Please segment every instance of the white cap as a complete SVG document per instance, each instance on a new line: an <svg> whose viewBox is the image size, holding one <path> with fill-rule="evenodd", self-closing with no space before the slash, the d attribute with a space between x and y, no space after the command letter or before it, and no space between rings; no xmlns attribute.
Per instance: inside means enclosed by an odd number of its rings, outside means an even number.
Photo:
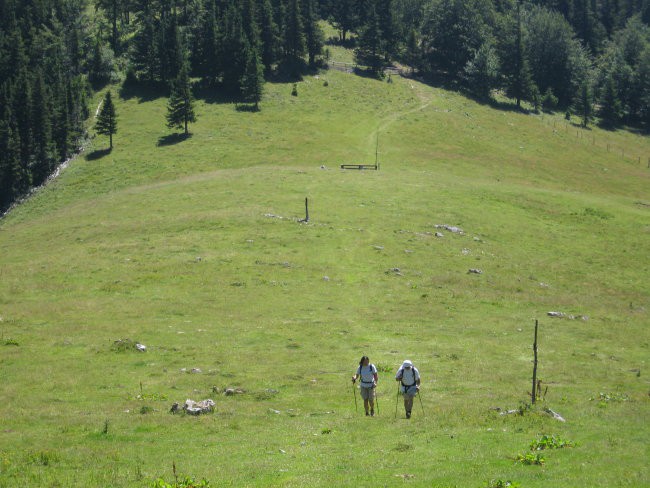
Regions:
<svg viewBox="0 0 650 488"><path fill-rule="evenodd" d="M402 365L402 368L411 367L413 366L413 363L409 360L405 360Z"/></svg>

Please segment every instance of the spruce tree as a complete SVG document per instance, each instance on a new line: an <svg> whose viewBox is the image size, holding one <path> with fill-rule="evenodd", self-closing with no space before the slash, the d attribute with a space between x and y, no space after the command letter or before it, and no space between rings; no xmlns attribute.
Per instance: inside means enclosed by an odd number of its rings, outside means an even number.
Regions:
<svg viewBox="0 0 650 488"><path fill-rule="evenodd" d="M304 0L304 20L306 44L308 56L308 62L310 67L315 67L315 58L322 53L324 42L324 35L318 23L318 19L316 15L315 6L315 0Z"/></svg>
<svg viewBox="0 0 650 488"><path fill-rule="evenodd" d="M602 94L600 98L600 107L599 114L605 126L616 126L620 121L623 113L621 102L619 98L615 81L613 76L611 73L606 79Z"/></svg>
<svg viewBox="0 0 650 488"><path fill-rule="evenodd" d="M274 64L277 60L278 48L278 27L274 20L274 14L272 5L270 0L262 0L260 15L261 31L260 29L261 45L261 59L267 73L270 73Z"/></svg>
<svg viewBox="0 0 650 488"><path fill-rule="evenodd" d="M379 19L373 3L368 14L367 22L358 38L358 46L355 50L355 60L359 65L367 66L372 73L377 76L381 76L382 72L384 55L381 30L379 24Z"/></svg>
<svg viewBox="0 0 650 488"><path fill-rule="evenodd" d="M264 81L264 66L261 61L259 54L255 48L249 47L247 51L246 69L241 81L241 90L244 100L254 104L256 112L259 109L259 103L262 97Z"/></svg>
<svg viewBox="0 0 650 488"><path fill-rule="evenodd" d="M192 94L187 62L183 62L178 76L172 85L171 93L168 102L166 119L168 128L184 128L184 135L189 136L188 125L191 122L196 122L196 116L194 110L194 102Z"/></svg>
<svg viewBox="0 0 650 488"><path fill-rule="evenodd" d="M306 42L303 22L300 4L300 0L288 0L287 9L287 17L285 35L285 54L286 60L292 69L296 70L300 64L302 58L306 51Z"/></svg>
<svg viewBox="0 0 650 488"><path fill-rule="evenodd" d="M52 112L52 103L49 91L45 84L43 73L39 71L36 75L34 84L32 100L31 115L33 127L34 149L34 166L32 170L34 182L37 185L41 184L48 176L54 166L52 140L51 120Z"/></svg>
<svg viewBox="0 0 650 488"><path fill-rule="evenodd" d="M514 22L514 32L511 31L509 38L505 42L506 47L502 60L505 73L506 85L507 93L510 97L515 98L517 107L520 108L522 100L530 99L532 94L536 92L536 87L533 82L530 67L526 56L524 44L520 2L517 2L516 15Z"/></svg>
<svg viewBox="0 0 650 488"><path fill-rule="evenodd" d="M104 98L102 107L96 122L95 129L98 134L109 136L109 149L113 149L113 136L117 131L117 117L115 107L113 103L111 91L108 91Z"/></svg>

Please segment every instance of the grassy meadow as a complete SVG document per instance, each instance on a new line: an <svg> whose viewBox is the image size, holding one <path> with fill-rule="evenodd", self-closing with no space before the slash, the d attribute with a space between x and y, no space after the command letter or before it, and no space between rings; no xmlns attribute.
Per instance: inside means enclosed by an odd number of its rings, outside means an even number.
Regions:
<svg viewBox="0 0 650 488"><path fill-rule="evenodd" d="M261 112L248 112L231 103L198 94L197 121L188 140L173 137L165 127L166 99L132 91L115 97L120 122L113 152L105 153L108 141L100 137L55 180L0 222L0 487L146 487L159 477L173 482L173 469L216 486L371 486L485 487L512 480L521 487L650 487L648 331L650 227L650 139L626 131L581 130L558 115L528 115L479 103L455 93L397 76L390 83L332 71L303 79L294 98L290 83L267 83ZM364 353L380 368L379 415L370 419L356 412L350 378ZM411 421L396 404L395 369L408 357L422 373L422 391ZM532 365L533 319L539 319L539 372L546 398L522 415L501 415L495 409L516 409L529 401ZM576 447L543 451L544 465L514 463L543 434L577 443ZM214 398L215 413L199 417L169 414L172 402ZM378 133L381 171L341 171L341 163L374 163ZM116 350L114 341L127 338L147 345L147 352ZM547 318L549 310L587 318ZM310 223L302 223L305 197L309 198ZM567 422L554 420L543 408L559 412ZM446 224L462 228L462 234L435 227ZM228 387L245 390L241 395L223 396Z"/></svg>

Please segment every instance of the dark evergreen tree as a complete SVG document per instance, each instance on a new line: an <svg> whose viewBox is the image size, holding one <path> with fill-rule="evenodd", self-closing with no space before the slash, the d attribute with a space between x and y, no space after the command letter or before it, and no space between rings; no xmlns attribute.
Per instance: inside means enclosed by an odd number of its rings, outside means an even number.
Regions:
<svg viewBox="0 0 650 488"><path fill-rule="evenodd" d="M465 79L471 91L478 96L482 98L489 98L491 93L492 89L496 88L500 69L498 56L494 47L489 43L485 43L479 49L472 60L466 65L465 72Z"/></svg>
<svg viewBox="0 0 650 488"><path fill-rule="evenodd" d="M184 134L189 136L188 124L196 121L196 116L194 110L194 103L189 75L189 69L186 62L183 62L179 73L177 79L173 82L170 97L168 101L166 120L167 119L167 127L172 128L184 129Z"/></svg>
<svg viewBox="0 0 650 488"><path fill-rule="evenodd" d="M379 19L373 2L370 6L366 23L358 38L358 45L355 51L355 61L359 64L368 68L370 72L379 77L383 76L384 56L385 53L382 39L382 35L379 24Z"/></svg>
<svg viewBox="0 0 650 488"><path fill-rule="evenodd" d="M54 168L55 160L55 151L53 147L51 124L52 110L52 102L49 91L45 84L43 73L39 71L36 75L32 92L32 99L31 116L33 132L34 146L34 162L32 171L34 185L40 185L49 175Z"/></svg>
<svg viewBox="0 0 650 488"><path fill-rule="evenodd" d="M260 12L260 21L261 25L260 34L262 47L261 48L261 59L267 73L270 73L274 65L278 60L278 51L279 39L278 28L275 22L273 8L270 0L262 0Z"/></svg>
<svg viewBox="0 0 650 488"><path fill-rule="evenodd" d="M241 92L245 101L254 104L255 110L259 110L259 103L262 97L264 82L264 66L261 61L259 54L255 48L251 46L247 51L246 69L241 81Z"/></svg>
<svg viewBox="0 0 650 488"><path fill-rule="evenodd" d="M603 92L600 99L600 107L599 114L605 126L613 127L620 123L623 111L620 99L618 97L618 92L614 78L610 75L607 79L604 86Z"/></svg>
<svg viewBox="0 0 650 488"><path fill-rule="evenodd" d="M295 72L302 63L302 59L306 52L306 43L304 26L300 0L288 0L287 7L287 17L284 35L285 45L285 60Z"/></svg>
<svg viewBox="0 0 650 488"><path fill-rule="evenodd" d="M581 117L581 125L586 128L591 121L593 113L592 91L588 81L586 79L581 86L579 95L577 98L576 111Z"/></svg>
<svg viewBox="0 0 650 488"><path fill-rule="evenodd" d="M330 18L333 25L339 32L339 37L342 42L345 42L347 38L347 34L357 28L359 19L355 7L355 0L331 0L330 7Z"/></svg>
<svg viewBox="0 0 650 488"><path fill-rule="evenodd" d="M530 68L526 54L524 42L524 35L521 17L521 5L517 3L515 17L508 19L508 26L503 39L502 56L501 60L508 95L516 100L517 107L521 107L521 100L530 100L535 92L536 88L533 81Z"/></svg>
<svg viewBox="0 0 650 488"><path fill-rule="evenodd" d="M109 149L113 149L113 135L117 133L117 116L114 104L113 104L111 91L108 91L104 97L103 104L96 121L95 129L98 134L104 135L109 137Z"/></svg>
<svg viewBox="0 0 650 488"><path fill-rule="evenodd" d="M324 44L324 35L318 23L315 7L315 0L303 0L304 10L304 18L305 36L309 67L315 66L315 62L316 56L320 55L322 52Z"/></svg>
<svg viewBox="0 0 650 488"><path fill-rule="evenodd" d="M222 28L220 29L221 37L219 41L219 50L222 68L222 83L224 88L231 93L239 93L241 86L241 79L245 71L246 63L246 51L248 47L246 36L244 32L242 15L241 10L235 2L229 4L223 18Z"/></svg>

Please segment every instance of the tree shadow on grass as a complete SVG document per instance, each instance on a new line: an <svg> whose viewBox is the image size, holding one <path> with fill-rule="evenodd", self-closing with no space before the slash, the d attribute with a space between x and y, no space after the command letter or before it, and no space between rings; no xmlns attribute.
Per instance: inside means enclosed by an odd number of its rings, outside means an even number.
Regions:
<svg viewBox="0 0 650 488"><path fill-rule="evenodd" d="M103 149L99 149L86 154L85 159L88 161L93 161L98 160L106 156L112 152L112 148L107 148Z"/></svg>
<svg viewBox="0 0 650 488"><path fill-rule="evenodd" d="M236 107L236 111L239 112L244 112L255 113L260 111L260 108L255 106L255 104L247 104L243 103L241 104L237 104Z"/></svg>
<svg viewBox="0 0 650 488"><path fill-rule="evenodd" d="M120 97L124 100L129 100L135 98L141 103L149 102L161 98L165 98L169 96L169 88L165 85L161 83L152 83L148 84L142 83L138 83L134 84L123 84L119 92Z"/></svg>
<svg viewBox="0 0 650 488"><path fill-rule="evenodd" d="M175 133L163 136L158 139L157 146L160 147L169 146L177 144L191 138L193 134L178 133Z"/></svg>

